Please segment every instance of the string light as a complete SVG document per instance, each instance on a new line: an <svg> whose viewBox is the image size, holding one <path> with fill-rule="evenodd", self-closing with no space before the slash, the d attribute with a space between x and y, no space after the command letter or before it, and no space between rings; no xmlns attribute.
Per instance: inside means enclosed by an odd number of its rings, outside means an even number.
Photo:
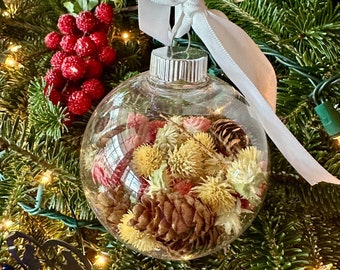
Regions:
<svg viewBox="0 0 340 270"><path fill-rule="evenodd" d="M10 45L9 49L11 52L15 52L19 51L19 49L23 46L19 45L11 44L13 45Z"/></svg>
<svg viewBox="0 0 340 270"><path fill-rule="evenodd" d="M100 268L105 267L108 263L108 257L106 255L102 254L97 254L99 255L96 255L94 264L95 266Z"/></svg>
<svg viewBox="0 0 340 270"><path fill-rule="evenodd" d="M12 226L13 225L13 221L9 219L3 219L0 225L0 229L1 231L5 231L9 230Z"/></svg>
<svg viewBox="0 0 340 270"><path fill-rule="evenodd" d="M5 65L8 67L17 68L19 66L19 62L18 62L13 58L14 57L10 55L8 56L7 57L5 61Z"/></svg>
<svg viewBox="0 0 340 270"><path fill-rule="evenodd" d="M125 31L121 33L121 36L125 43L127 43L129 41L130 37L130 33L127 31Z"/></svg>
<svg viewBox="0 0 340 270"><path fill-rule="evenodd" d="M49 184L47 183L51 182L52 178L52 171L48 170L46 171L39 176L39 180L41 184Z"/></svg>

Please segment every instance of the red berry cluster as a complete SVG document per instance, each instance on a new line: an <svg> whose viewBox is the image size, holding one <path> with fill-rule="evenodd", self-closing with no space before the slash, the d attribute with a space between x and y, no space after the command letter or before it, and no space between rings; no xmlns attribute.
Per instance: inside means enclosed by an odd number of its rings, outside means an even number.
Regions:
<svg viewBox="0 0 340 270"><path fill-rule="evenodd" d="M44 41L47 48L50 50L56 51L50 59L51 69L47 71L45 76L46 86L44 93L54 104L60 103L67 108L71 116L84 114L91 108L93 100L98 101L105 95L105 89L101 77L102 77L104 68L112 66L116 59L116 50L110 46L107 38L107 34L113 19L113 8L108 4L102 3L96 7L94 12L86 11L79 13L76 17L70 14L64 14L59 17L57 26L60 32L54 31L47 34Z"/></svg>

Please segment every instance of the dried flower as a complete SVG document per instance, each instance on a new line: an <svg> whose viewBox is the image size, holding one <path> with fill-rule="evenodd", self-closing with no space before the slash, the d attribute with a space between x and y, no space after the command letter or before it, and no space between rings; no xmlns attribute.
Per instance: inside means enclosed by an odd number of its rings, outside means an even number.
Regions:
<svg viewBox="0 0 340 270"><path fill-rule="evenodd" d="M163 162L160 167L160 168L153 171L147 181L149 185L147 194L152 195L152 193L157 192L165 191L165 192L169 191L169 190L171 186L171 179L167 172L167 163Z"/></svg>
<svg viewBox="0 0 340 270"><path fill-rule="evenodd" d="M162 162L162 154L158 149L158 148L150 146L151 145L141 145L134 151L133 156L132 163L136 173L139 176L146 176L150 175L153 171L159 168Z"/></svg>
<svg viewBox="0 0 340 270"><path fill-rule="evenodd" d="M132 113L128 115L127 122L127 126L130 128L135 128L135 129L138 133L139 128L146 125L149 121L147 117L141 114L138 114Z"/></svg>
<svg viewBox="0 0 340 270"><path fill-rule="evenodd" d="M178 149L176 146L173 152L169 153L169 157L168 162L171 171L176 178L196 178L201 176L203 172L203 158L202 154L200 150L195 142L189 140L180 146Z"/></svg>
<svg viewBox="0 0 340 270"><path fill-rule="evenodd" d="M201 132L205 132L209 129L211 125L211 121L207 118L203 117L198 117L192 116L194 117L189 117L183 120L183 126L187 132L192 133Z"/></svg>
<svg viewBox="0 0 340 270"><path fill-rule="evenodd" d="M156 135L156 139L154 145L160 149L160 150L163 154L165 157L167 155L169 150L173 152L174 148L182 143L184 139L183 133L181 133L179 129L174 125L169 124L165 124L163 128L159 128L158 131Z"/></svg>
<svg viewBox="0 0 340 270"><path fill-rule="evenodd" d="M213 176L216 176L220 171L224 171L231 163L232 161L232 157L228 157L220 153L215 153L213 156L205 158L204 163L204 167L206 174Z"/></svg>
<svg viewBox="0 0 340 270"><path fill-rule="evenodd" d="M247 210L243 210L241 207L241 203L240 199L237 199L235 204L234 205L234 206L230 211L218 216L215 225L219 225L223 226L226 233L230 234L234 233L236 235L240 233L242 228L241 215L243 212L252 213L251 211Z"/></svg>
<svg viewBox="0 0 340 270"><path fill-rule="evenodd" d="M173 186L173 188L174 192L178 192L180 194L184 196L184 195L188 194L191 190L194 184L187 180L181 180L183 181L176 182Z"/></svg>
<svg viewBox="0 0 340 270"><path fill-rule="evenodd" d="M193 135L194 140L195 140L206 149L203 149L204 152L208 151L207 150L212 152L213 150L215 153L215 146L213 137L208 133L204 132L198 132Z"/></svg>
<svg viewBox="0 0 340 270"><path fill-rule="evenodd" d="M219 215L226 212L230 211L235 205L236 198L232 195L236 193L233 188L221 174L215 177L207 176L200 185L193 187L192 191L199 193L197 195L202 201L202 202L208 205Z"/></svg>
<svg viewBox="0 0 340 270"><path fill-rule="evenodd" d="M151 251L157 248L161 245L157 242L155 238L148 234L144 232L142 232L134 228L133 226L129 225L130 219L134 218L134 214L130 211L128 213L123 215L121 222L118 226L119 230L119 234L122 239L122 240L131 245L140 251L143 252Z"/></svg>
<svg viewBox="0 0 340 270"><path fill-rule="evenodd" d="M254 147L248 147L242 150L241 150L236 159L231 165L228 169L227 176L228 180L234 185L236 191L242 196L248 200L253 205L258 204L260 200L260 196L262 192L261 188L266 180L266 174L262 171L259 156L260 158L261 153Z"/></svg>

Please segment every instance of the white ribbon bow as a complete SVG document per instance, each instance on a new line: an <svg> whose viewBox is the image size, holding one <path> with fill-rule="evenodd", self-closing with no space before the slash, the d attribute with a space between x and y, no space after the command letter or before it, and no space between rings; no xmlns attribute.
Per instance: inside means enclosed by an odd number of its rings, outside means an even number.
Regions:
<svg viewBox="0 0 340 270"><path fill-rule="evenodd" d="M275 114L276 98L276 76L273 67L255 43L240 27L229 21L225 14L217 10L208 10L203 0L139 0L139 25L141 30L166 45L170 45L174 37L180 37L187 33L191 27L201 39L218 64L231 81L235 84L245 97L270 138L285 157L301 176L312 185L322 182L340 184L340 181L321 166L298 141ZM169 23L171 6L175 6L175 24L172 30Z"/></svg>

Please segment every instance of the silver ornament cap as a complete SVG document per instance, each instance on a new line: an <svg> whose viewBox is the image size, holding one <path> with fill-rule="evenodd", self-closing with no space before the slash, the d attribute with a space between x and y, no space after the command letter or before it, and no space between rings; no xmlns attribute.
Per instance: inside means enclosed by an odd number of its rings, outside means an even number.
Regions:
<svg viewBox="0 0 340 270"><path fill-rule="evenodd" d="M171 83L175 82L198 83L206 81L207 75L208 58L206 53L200 49L183 47L162 47L152 50L150 64L150 79L155 83Z"/></svg>

